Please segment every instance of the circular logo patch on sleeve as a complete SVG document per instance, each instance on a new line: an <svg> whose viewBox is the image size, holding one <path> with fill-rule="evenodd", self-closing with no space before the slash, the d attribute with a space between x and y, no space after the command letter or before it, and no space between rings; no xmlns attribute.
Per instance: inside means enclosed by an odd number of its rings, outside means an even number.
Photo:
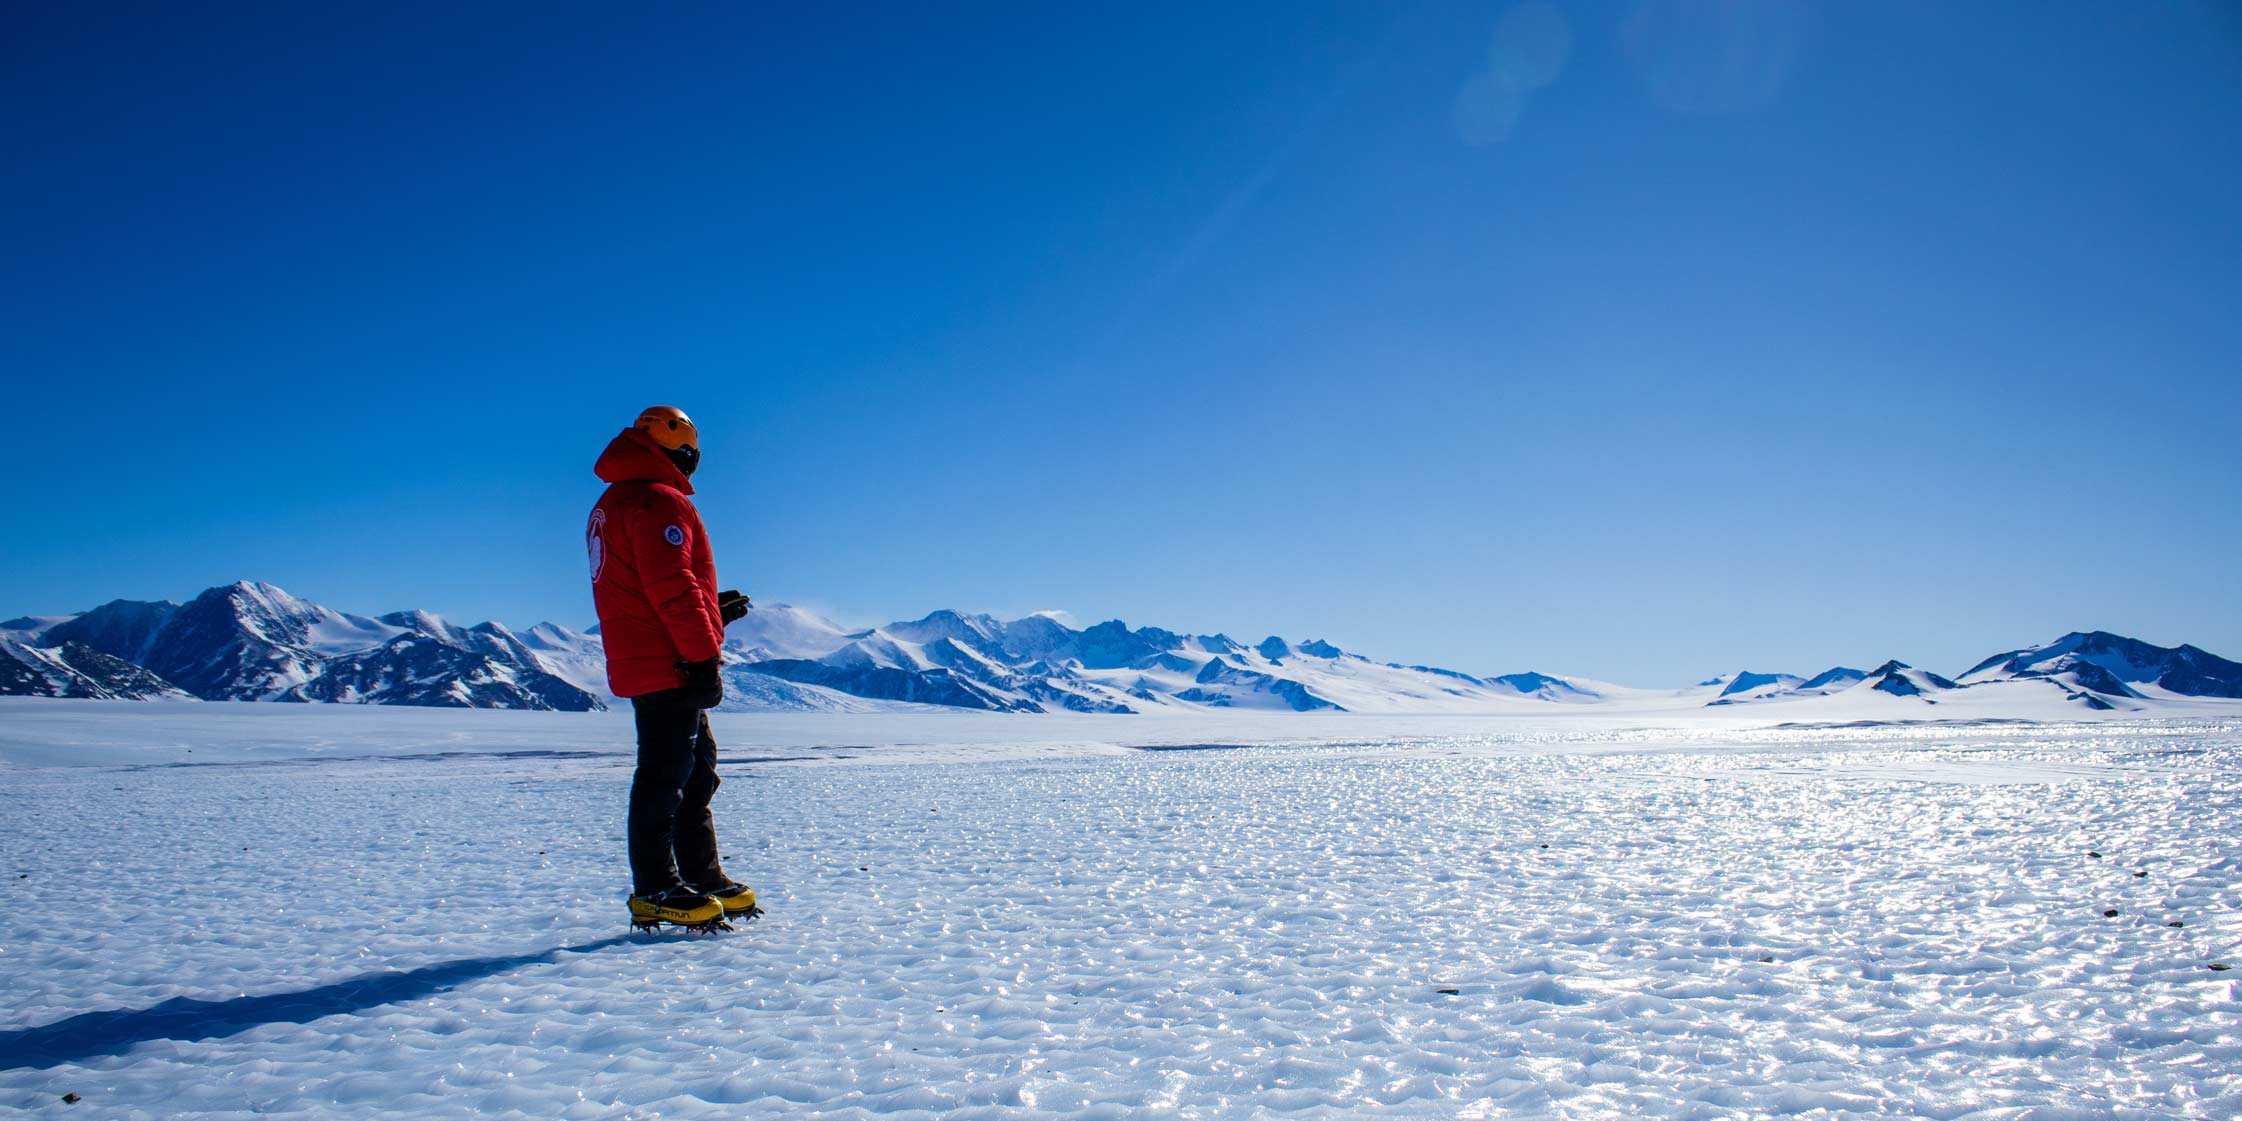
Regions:
<svg viewBox="0 0 2242 1121"><path fill-rule="evenodd" d="M667 542L674 547L681 547L685 544L686 535L680 526L676 524L671 524L664 529L664 537Z"/></svg>

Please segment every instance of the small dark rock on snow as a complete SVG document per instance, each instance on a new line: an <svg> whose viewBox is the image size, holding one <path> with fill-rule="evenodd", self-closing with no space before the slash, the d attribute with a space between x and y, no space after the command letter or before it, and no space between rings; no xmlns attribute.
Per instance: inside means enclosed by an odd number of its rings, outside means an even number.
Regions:
<svg viewBox="0 0 2242 1121"><path fill-rule="evenodd" d="M2103 912L2104 917L2116 917L2120 912L2116 909L2112 908L2113 909L2105 909Z"/></svg>

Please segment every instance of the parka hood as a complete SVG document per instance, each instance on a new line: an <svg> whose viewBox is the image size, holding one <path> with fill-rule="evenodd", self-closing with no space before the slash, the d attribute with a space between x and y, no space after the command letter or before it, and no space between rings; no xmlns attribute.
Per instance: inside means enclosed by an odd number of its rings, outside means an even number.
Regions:
<svg viewBox="0 0 2242 1121"><path fill-rule="evenodd" d="M669 459L651 438L635 428L625 428L607 446L595 463L595 473L603 482L646 481L666 484L688 495L695 493L690 481Z"/></svg>

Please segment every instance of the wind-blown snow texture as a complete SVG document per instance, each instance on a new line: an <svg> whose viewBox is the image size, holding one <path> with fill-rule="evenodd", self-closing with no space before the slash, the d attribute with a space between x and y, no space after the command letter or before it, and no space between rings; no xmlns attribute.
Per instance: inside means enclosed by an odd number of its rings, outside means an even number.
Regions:
<svg viewBox="0 0 2242 1121"><path fill-rule="evenodd" d="M0 1112L110 1117L1190 1117L2234 1117L2242 1108L2242 972L2207 968L2242 953L2241 723L1656 731L1498 720L1434 735L1384 735L1354 716L1355 742L1146 751L1071 740L1083 730L1160 724L1061 717L859 718L834 746L783 753L849 763L770 762L768 717L717 717L728 758L716 807L730 870L758 886L771 914L731 936L623 937L620 820L629 764L625 755L510 754L545 728L623 729L619 716L430 712L409 725L463 755L14 770L0 790ZM161 708L169 739L224 759L244 705ZM883 747L952 736L961 728L1049 726L1048 743L990 750ZM89 720L120 706L18 703ZM1207 732L1300 725L1230 717ZM336 728L409 726L354 716Z"/></svg>

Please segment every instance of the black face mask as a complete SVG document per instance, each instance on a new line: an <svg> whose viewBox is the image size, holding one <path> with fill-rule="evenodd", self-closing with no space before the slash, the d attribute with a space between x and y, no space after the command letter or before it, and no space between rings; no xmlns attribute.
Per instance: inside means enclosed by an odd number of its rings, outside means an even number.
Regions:
<svg viewBox="0 0 2242 1121"><path fill-rule="evenodd" d="M696 447L682 446L674 449L665 449L665 453L670 460L684 476L690 477L696 469L701 455Z"/></svg>

